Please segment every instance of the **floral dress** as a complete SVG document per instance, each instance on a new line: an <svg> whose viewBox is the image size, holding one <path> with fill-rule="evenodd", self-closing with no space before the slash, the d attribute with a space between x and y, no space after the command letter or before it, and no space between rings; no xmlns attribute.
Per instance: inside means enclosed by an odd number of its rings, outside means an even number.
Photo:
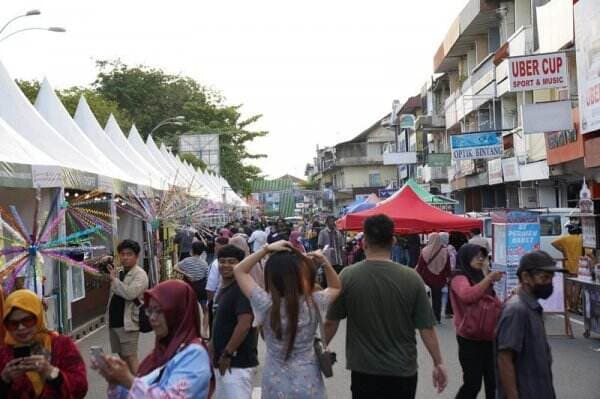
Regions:
<svg viewBox="0 0 600 399"><path fill-rule="evenodd" d="M197 399L208 398L210 386L211 368L207 351L200 344L192 343L181 350L168 362L162 367L156 369L144 376L134 379L132 387L128 390L121 386L109 386L108 399Z"/></svg>
<svg viewBox="0 0 600 399"><path fill-rule="evenodd" d="M314 350L313 343L318 326L314 306L303 299L300 303L297 332L293 348L289 358L285 360L287 341L285 334L282 340L278 340L270 327L270 311L272 304L271 296L261 288L257 286L252 291L250 299L255 318L255 324L263 326L264 338L266 343L267 353L262 380L262 399L317 399L326 398L325 387ZM330 301L329 296L323 291L313 293L313 298L324 320ZM285 304L282 300L281 307L281 325L283 331L287 331L288 321L286 315Z"/></svg>

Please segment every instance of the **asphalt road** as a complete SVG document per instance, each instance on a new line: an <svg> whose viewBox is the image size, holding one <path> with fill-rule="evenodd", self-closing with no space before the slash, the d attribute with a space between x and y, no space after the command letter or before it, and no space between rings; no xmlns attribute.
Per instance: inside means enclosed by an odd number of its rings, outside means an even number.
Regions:
<svg viewBox="0 0 600 399"><path fill-rule="evenodd" d="M576 339L561 337L550 337L554 360L554 382L558 399L600 399L600 379L598 373L600 366L600 337L586 339L582 337L583 329L576 321L572 323ZM458 362L456 338L451 320L444 320L437 330L444 359L449 375L449 384L445 391L438 395L433 388L431 380L432 364L428 354L419 339L419 368L418 398L453 398L461 385L461 369ZM343 322L332 344L332 349L337 352L339 361L335 366L334 377L325 381L329 399L350 398L350 374L345 368L345 326ZM102 329L82 340L78 344L85 359L89 361L88 348L93 345L100 345L109 350L109 341L106 329ZM88 375L90 386L87 398L100 399L106 398L106 383L93 370L89 370ZM548 334L562 334L564 320L560 316L546 316L546 326ZM146 354L151 350L154 338L152 334L143 334L140 343L140 354ZM254 397L260 398L260 368L256 379ZM261 341L259 348L259 359L264 359L264 346ZM480 394L480 399L485 395Z"/></svg>

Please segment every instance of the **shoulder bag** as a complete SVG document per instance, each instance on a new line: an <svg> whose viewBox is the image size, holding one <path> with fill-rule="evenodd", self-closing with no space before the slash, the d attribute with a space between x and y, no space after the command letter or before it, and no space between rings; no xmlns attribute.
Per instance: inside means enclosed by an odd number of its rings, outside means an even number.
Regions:
<svg viewBox="0 0 600 399"><path fill-rule="evenodd" d="M457 328L459 335L469 339L483 341L493 341L495 337L495 329L502 310L502 306L499 300L495 297L486 293L481 299L471 304L465 305L463 320Z"/></svg>
<svg viewBox="0 0 600 399"><path fill-rule="evenodd" d="M139 331L142 333L147 333L152 331L153 330L151 325L150 324L149 319L145 311L144 304L137 298L133 301L138 310L138 319Z"/></svg>
<svg viewBox="0 0 600 399"><path fill-rule="evenodd" d="M333 365L336 361L336 353L329 351L325 342L325 335L322 317L317 305L313 298L312 300L313 305L316 312L317 321L319 328L320 337L315 337L314 342L314 348L320 370L325 378L329 378L333 376Z"/></svg>

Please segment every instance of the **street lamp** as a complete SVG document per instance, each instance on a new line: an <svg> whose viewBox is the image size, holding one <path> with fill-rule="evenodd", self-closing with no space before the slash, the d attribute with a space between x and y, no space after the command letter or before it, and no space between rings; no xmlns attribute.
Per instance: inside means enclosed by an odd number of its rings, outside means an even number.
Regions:
<svg viewBox="0 0 600 399"><path fill-rule="evenodd" d="M35 9L28 11L24 14L19 15L13 18L6 23L0 30L0 34L4 31L9 24L16 20L20 18L31 16L40 15L42 11Z"/></svg>
<svg viewBox="0 0 600 399"><path fill-rule="evenodd" d="M2 38L0 38L0 42L1 42L16 34L26 31L36 30L40 30L59 33L63 33L66 32L66 29L61 27L51 27L45 28L37 27L33 27L31 28L26 28L15 31Z"/></svg>
<svg viewBox="0 0 600 399"><path fill-rule="evenodd" d="M181 115L173 117L169 118L168 118L162 121L150 131L149 135L151 135L158 129L163 126L168 125L175 125L180 126L184 124L185 120L185 116Z"/></svg>

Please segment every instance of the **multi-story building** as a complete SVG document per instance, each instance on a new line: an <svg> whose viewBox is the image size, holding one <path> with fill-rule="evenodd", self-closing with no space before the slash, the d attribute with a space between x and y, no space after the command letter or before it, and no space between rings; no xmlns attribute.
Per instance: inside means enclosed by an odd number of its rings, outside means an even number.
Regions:
<svg viewBox="0 0 600 399"><path fill-rule="evenodd" d="M561 147L577 146L582 149L581 138L575 128L554 133L560 137L554 139L544 132L524 131L522 106L550 101L571 100L573 114L577 112L575 61L574 53L568 50L573 47L573 3L565 0L470 0L453 23L434 57L434 73L443 74L448 83L448 94L444 101L445 125L446 134L450 136L476 132L496 132L501 138L503 152L500 158L453 160L448 175L455 199L459 201L458 211L476 211L493 208L516 207L551 207L568 206L568 193L575 190L580 181L583 152ZM517 90L509 84L509 57L564 51L570 72L567 87L536 90ZM579 172L572 175L568 171Z"/></svg>
<svg viewBox="0 0 600 399"><path fill-rule="evenodd" d="M370 127L351 140L337 144L331 147L317 148L317 155L314 160L314 164L307 168L310 177L324 194L321 206L325 211L337 212L345 206L359 198L373 193L377 194L379 190L397 182L398 167L391 165L384 165L383 158L383 153L391 149L395 143L395 131L385 125L389 119L389 115L378 120Z"/></svg>

